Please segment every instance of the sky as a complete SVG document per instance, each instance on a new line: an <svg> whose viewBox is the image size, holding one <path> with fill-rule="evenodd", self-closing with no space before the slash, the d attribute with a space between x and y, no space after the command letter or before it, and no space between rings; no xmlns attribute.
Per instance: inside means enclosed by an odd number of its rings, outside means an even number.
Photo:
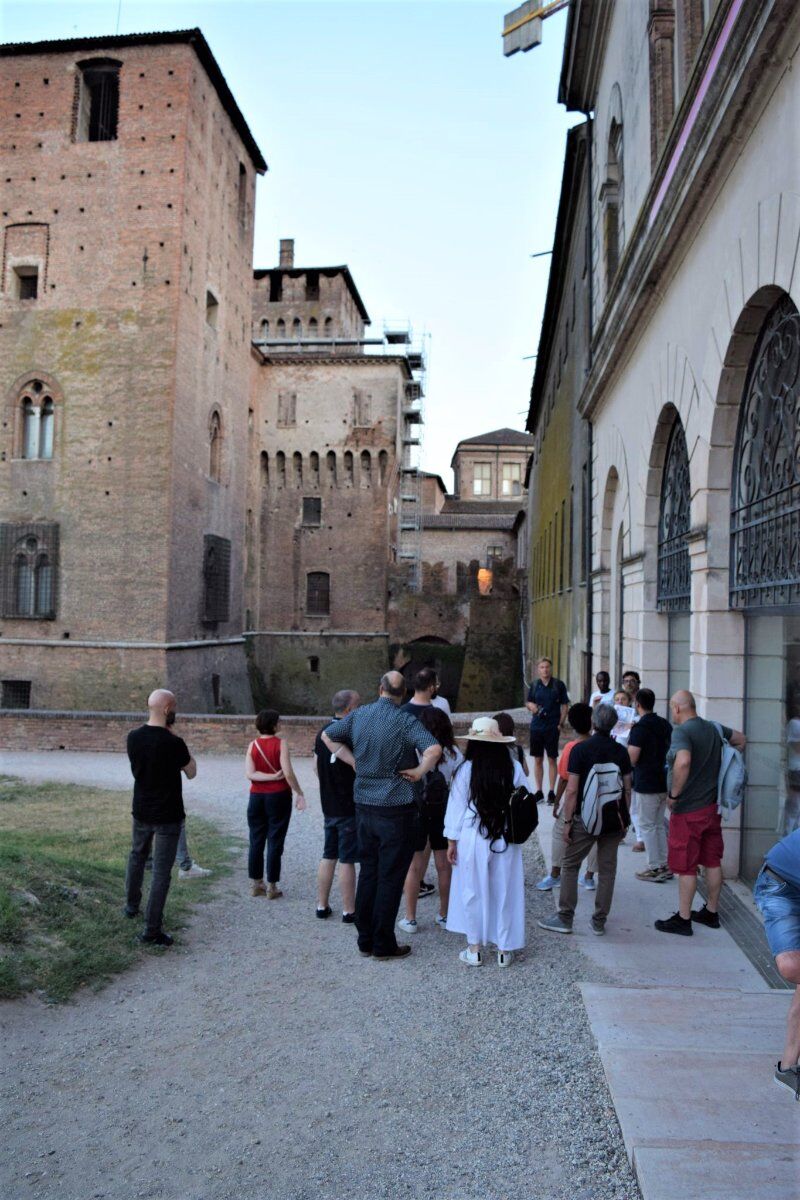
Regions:
<svg viewBox="0 0 800 1200"><path fill-rule="evenodd" d="M349 265L373 322L370 334L381 334L384 322L410 322L416 334L428 334L429 348L422 462L452 486L449 464L458 440L503 426L524 427L538 338L550 259L529 257L552 246L567 128L579 118L556 104L566 13L545 20L541 46L505 60L500 35L504 14L515 0L218 0L214 2L113 0L0 0L0 40L4 42L201 27L270 168L258 182L254 266L276 265L279 238L294 237L297 266Z"/></svg>

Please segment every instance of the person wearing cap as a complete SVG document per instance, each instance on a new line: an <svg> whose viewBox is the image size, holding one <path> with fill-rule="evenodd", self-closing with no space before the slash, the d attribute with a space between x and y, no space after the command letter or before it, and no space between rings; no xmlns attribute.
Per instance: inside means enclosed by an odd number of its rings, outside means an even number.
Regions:
<svg viewBox="0 0 800 1200"><path fill-rule="evenodd" d="M525 786L525 776L518 762L513 762L507 748L515 737L501 734L497 721L492 718L476 718L467 736L457 739L466 741L465 761L453 775L445 818L444 833L448 840L448 860L453 868L447 922L447 930L465 934L468 944L458 957L467 966L481 966L483 961L483 947L496 944L498 964L504 968L512 963L514 951L523 948L525 943L524 874L521 845L506 843L504 836L507 802L515 788Z"/></svg>

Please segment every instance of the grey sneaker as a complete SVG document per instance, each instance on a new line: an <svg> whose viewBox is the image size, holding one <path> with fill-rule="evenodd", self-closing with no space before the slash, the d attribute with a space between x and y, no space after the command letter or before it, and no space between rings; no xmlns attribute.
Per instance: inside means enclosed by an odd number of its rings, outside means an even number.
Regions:
<svg viewBox="0 0 800 1200"><path fill-rule="evenodd" d="M564 934L570 934L573 932L572 925L562 918L560 914L556 913L551 916L537 921L538 926L546 930Z"/></svg>
<svg viewBox="0 0 800 1200"><path fill-rule="evenodd" d="M592 932L599 937L605 935L606 931L604 922L599 922L596 918L592 917L590 923Z"/></svg>
<svg viewBox="0 0 800 1200"><path fill-rule="evenodd" d="M795 1101L800 1101L800 1064L790 1067L783 1068L780 1062L777 1063L774 1077L776 1082L786 1086L795 1093Z"/></svg>

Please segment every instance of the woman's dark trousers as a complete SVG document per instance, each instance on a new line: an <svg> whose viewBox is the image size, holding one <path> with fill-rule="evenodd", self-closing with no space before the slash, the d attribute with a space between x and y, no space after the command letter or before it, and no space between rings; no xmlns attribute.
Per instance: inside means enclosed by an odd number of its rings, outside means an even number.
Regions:
<svg viewBox="0 0 800 1200"><path fill-rule="evenodd" d="M264 876L264 853L266 845L266 878L269 883L279 883L283 850L292 810L292 793L288 790L280 793L251 793L248 806L248 822L250 839L249 852L249 877L253 880L262 880Z"/></svg>

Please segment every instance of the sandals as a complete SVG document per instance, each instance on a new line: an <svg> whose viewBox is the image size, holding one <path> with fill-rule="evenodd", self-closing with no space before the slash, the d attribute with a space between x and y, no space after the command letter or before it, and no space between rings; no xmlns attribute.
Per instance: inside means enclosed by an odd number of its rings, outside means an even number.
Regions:
<svg viewBox="0 0 800 1200"><path fill-rule="evenodd" d="M282 897L283 893L280 889L278 884L274 883L268 883L266 891L267 898L273 900Z"/></svg>

